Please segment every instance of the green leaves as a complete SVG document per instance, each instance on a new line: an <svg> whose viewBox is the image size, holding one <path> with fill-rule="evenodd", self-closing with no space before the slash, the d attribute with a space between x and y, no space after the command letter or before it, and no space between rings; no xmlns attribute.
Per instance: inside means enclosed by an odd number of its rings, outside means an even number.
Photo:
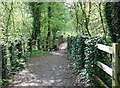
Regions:
<svg viewBox="0 0 120 88"><path fill-rule="evenodd" d="M31 46L27 45L28 41L27 40L27 43L25 39L18 38L20 39L16 39L15 41L10 41L6 44L3 44L2 47L2 79L3 83L6 83L6 81L3 81L7 79L8 79L11 74L15 74L17 70L18 72L20 69L25 67L26 66L25 64L28 59L28 58L27 54L31 51L27 50L26 49Z"/></svg>
<svg viewBox="0 0 120 88"><path fill-rule="evenodd" d="M67 55L68 59L72 60L75 65L74 65L76 70L80 77L81 79L82 77L85 81L85 79L90 80L89 82L93 84L94 87L98 87L99 85L97 84L95 78L94 80L94 75L97 75L98 76L110 86L111 84L111 80L110 76L109 76L103 71L98 67L96 66L96 62L99 61L100 61L105 64L107 64L110 68L111 66L111 61L110 57L106 53L99 50L97 48L96 44L99 43L105 44L109 44L110 43L104 40L106 39L102 38L101 38L97 36L93 36L88 38L89 37L78 36L72 37L74 36L68 36L67 40L68 44L67 51ZM103 77L104 75L104 79Z"/></svg>
<svg viewBox="0 0 120 88"><path fill-rule="evenodd" d="M96 63L97 59L96 55L99 55L97 51L96 43L98 42L99 38L100 37L90 37L86 42L86 52L85 65L86 70L88 74L88 78L92 81L94 81L94 77L93 76L95 72L95 67L94 67Z"/></svg>
<svg viewBox="0 0 120 88"><path fill-rule="evenodd" d="M84 67L84 66L85 52L84 54L85 46L85 39L81 36L77 35L79 36L74 37L72 36L68 36L67 42L68 40L68 45L67 52L68 50L67 55L68 59L72 60L73 62L74 60L76 71L77 69L78 75L80 73L81 69L85 68Z"/></svg>
<svg viewBox="0 0 120 88"><path fill-rule="evenodd" d="M112 38L112 42L116 42L115 43L119 42L120 36L120 30L119 32L120 26L120 8L119 10L120 6L120 2L107 2L104 7L105 15L108 27L109 27L110 35Z"/></svg>

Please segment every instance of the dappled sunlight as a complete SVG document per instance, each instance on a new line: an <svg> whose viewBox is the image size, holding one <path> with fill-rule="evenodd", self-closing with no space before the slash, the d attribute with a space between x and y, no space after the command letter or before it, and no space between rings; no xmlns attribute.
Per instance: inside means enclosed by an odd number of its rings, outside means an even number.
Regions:
<svg viewBox="0 0 120 88"><path fill-rule="evenodd" d="M31 72L27 69L26 69L22 71L14 77L15 81L13 80L14 81L12 85L10 85L11 87L14 83L14 86L52 86L52 85L57 83L62 82L62 79L52 79L55 77L51 77L50 79L45 78L43 79L39 79L37 76L37 75L30 73ZM46 76L45 74L44 76Z"/></svg>
<svg viewBox="0 0 120 88"><path fill-rule="evenodd" d="M63 42L65 43L60 44L59 49L62 50L66 49L67 47L67 42Z"/></svg>
<svg viewBox="0 0 120 88"><path fill-rule="evenodd" d="M41 64L40 63L42 62L37 62L33 63L27 65L30 66Z"/></svg>
<svg viewBox="0 0 120 88"><path fill-rule="evenodd" d="M56 52L50 52L51 55L63 56L63 54Z"/></svg>
<svg viewBox="0 0 120 88"><path fill-rule="evenodd" d="M115 0L54 0L35 0L35 2L28 1L26 2L17 2L20 0L15 0L8 2L6 2L10 0L1 0L0 5L0 47L1 69L1 76L0 83L2 86L2 88L10 87L12 88L25 87L29 88L29 86L33 88L36 86L39 88L45 86L55 87L59 86L64 87L69 87L75 88L72 86L84 86L80 88L89 86L93 86L94 88L103 86L107 87L116 86L120 86L120 80L117 80L117 78L120 79L119 75L120 73L120 51L119 53L120 47L120 2L114 2ZM105 1L108 2L101 3ZM113 3L108 3L111 2L113 1Z"/></svg>
<svg viewBox="0 0 120 88"><path fill-rule="evenodd" d="M42 80L37 80L30 82L31 81L25 82L23 82L16 85L14 86L52 86L57 83L61 82L63 81L60 79L55 80L47 79L46 80L44 79ZM61 84L62 84L63 83L61 83Z"/></svg>
<svg viewBox="0 0 120 88"><path fill-rule="evenodd" d="M27 87L31 86L31 87L35 86L39 87L40 86L71 86L75 84L75 81L76 77L73 73L75 72L71 69L71 65L68 60L64 57L65 55L65 50L58 50L60 51L56 51L48 53L46 56L42 56L41 58L35 58L30 60L27 64L27 68L23 70L16 74L13 78L13 80L11 80L11 85L10 83L11 88L13 86L18 87L20 86L25 87L23 86Z"/></svg>
<svg viewBox="0 0 120 88"><path fill-rule="evenodd" d="M37 75L30 73L31 72L27 69L24 70L19 73L19 74L14 77L15 80L12 85L9 86L15 85L13 86L52 86L56 84L57 83L63 84L59 82L63 82L63 80L61 79L54 79L54 77L52 77L49 79L45 78L41 79L38 78ZM45 74L44 76L46 76Z"/></svg>
<svg viewBox="0 0 120 88"><path fill-rule="evenodd" d="M14 80L12 80L13 82L13 84L19 85L25 83L29 83L33 81L37 81L37 76L34 74L30 73L29 69L25 69L23 70L16 75L14 76Z"/></svg>

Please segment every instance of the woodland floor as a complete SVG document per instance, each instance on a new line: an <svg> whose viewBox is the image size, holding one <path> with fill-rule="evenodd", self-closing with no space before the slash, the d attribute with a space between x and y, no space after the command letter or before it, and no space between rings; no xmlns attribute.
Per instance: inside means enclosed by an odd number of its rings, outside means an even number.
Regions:
<svg viewBox="0 0 120 88"><path fill-rule="evenodd" d="M64 88L74 88L78 86L77 83L78 85L76 78L77 80L77 76L75 75L75 71L73 70L73 66L71 62L66 58L66 51L64 50L58 50L58 51L46 53L46 54L38 58L34 58L30 59L27 63L27 67L21 71L16 74L13 78L10 85L9 84L9 88L10 88L11 85L11 88L42 88L46 87L44 88L50 88L48 87L53 88L51 87L55 88L59 88L57 87ZM83 84L78 84L81 85Z"/></svg>

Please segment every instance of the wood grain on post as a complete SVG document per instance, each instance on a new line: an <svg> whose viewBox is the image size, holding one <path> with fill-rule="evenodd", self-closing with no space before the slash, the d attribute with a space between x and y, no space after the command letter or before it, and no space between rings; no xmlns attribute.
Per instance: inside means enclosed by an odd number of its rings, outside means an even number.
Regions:
<svg viewBox="0 0 120 88"><path fill-rule="evenodd" d="M0 62L2 62L2 45L0 43ZM2 63L0 63L0 79L2 79ZM1 88L1 82L0 84L0 88Z"/></svg>
<svg viewBox="0 0 120 88"><path fill-rule="evenodd" d="M112 84L113 88L117 88L120 87L120 42L119 44L117 43L113 43L113 58L112 63L113 75L113 79Z"/></svg>

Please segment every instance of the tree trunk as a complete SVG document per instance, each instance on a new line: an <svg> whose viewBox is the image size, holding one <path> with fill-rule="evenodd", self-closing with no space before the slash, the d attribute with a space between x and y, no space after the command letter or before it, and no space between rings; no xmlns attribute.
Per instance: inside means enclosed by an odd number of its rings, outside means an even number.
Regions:
<svg viewBox="0 0 120 88"><path fill-rule="evenodd" d="M31 2L30 5L32 13L33 19L33 25L32 36L31 34L32 41L35 46L36 42L38 45L37 44L39 50L40 48L40 41L36 41L39 40L41 30L40 32L41 21L40 23L41 15L40 6L42 5L42 1L41 3L33 2Z"/></svg>
<svg viewBox="0 0 120 88"><path fill-rule="evenodd" d="M120 6L120 2L107 2L105 6L105 14L106 20L109 28L111 39L112 37L112 42L114 42L115 43L120 42L120 30L119 32L120 26L120 8L119 10Z"/></svg>
<svg viewBox="0 0 120 88"><path fill-rule="evenodd" d="M78 32L79 31L80 33L79 27L79 19L78 12L79 12L77 8L79 8L75 3L74 1L75 14L76 16L76 32Z"/></svg>
<svg viewBox="0 0 120 88"><path fill-rule="evenodd" d="M101 21L101 22L103 29L105 38L106 40L106 31L104 25L104 21L102 16L101 7L101 3L99 3L99 13Z"/></svg>
<svg viewBox="0 0 120 88"><path fill-rule="evenodd" d="M89 13L87 17L86 11L85 8L86 10L86 3L84 1L83 5L84 3L84 7L83 8L82 2L79 2L82 12L85 22L84 23L86 29L89 36L91 36L88 26L89 26L89 22L91 9L91 2L89 2Z"/></svg>
<svg viewBox="0 0 120 88"><path fill-rule="evenodd" d="M51 3L49 3L48 10L48 31L46 41L46 50L48 50L49 46L49 42L51 34L50 24L51 14L51 5L50 7Z"/></svg>
<svg viewBox="0 0 120 88"><path fill-rule="evenodd" d="M34 13L33 24L32 39L36 41L37 39L37 37L40 32L40 20L39 15L40 17L39 10L40 9L36 8L33 13Z"/></svg>

